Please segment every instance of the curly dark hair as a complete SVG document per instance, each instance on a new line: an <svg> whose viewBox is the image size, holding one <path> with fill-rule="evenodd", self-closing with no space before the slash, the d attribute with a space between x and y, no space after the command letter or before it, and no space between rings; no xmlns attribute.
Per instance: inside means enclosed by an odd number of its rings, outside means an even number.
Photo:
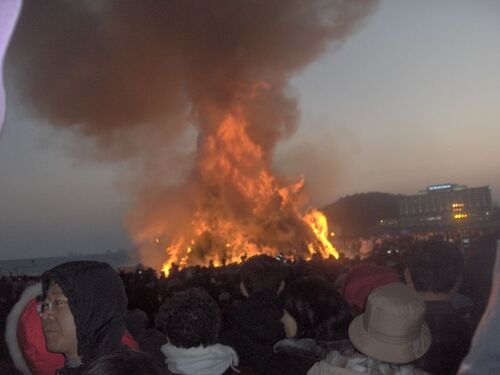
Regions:
<svg viewBox="0 0 500 375"><path fill-rule="evenodd" d="M170 343L175 346L183 348L189 348L201 346L205 347L216 343L221 322L221 315L220 310L216 302L208 293L201 289L191 288L184 291L176 293L161 306L156 321L157 327L166 334Z"/></svg>
<svg viewBox="0 0 500 375"><path fill-rule="evenodd" d="M249 295L255 295L266 292L275 294L278 292L281 282L285 279L284 270L282 264L274 258L268 255L258 255L250 258L241 265L241 279Z"/></svg>
<svg viewBox="0 0 500 375"><path fill-rule="evenodd" d="M348 304L345 300L335 289L332 284L321 278L317 277L304 277L293 282L286 287L283 293L282 299L283 307L295 320L297 324L297 331L296 338L310 338L328 341L339 340L347 338L348 334L348 327L353 318L351 310Z"/></svg>
<svg viewBox="0 0 500 375"><path fill-rule="evenodd" d="M449 293L461 278L463 274L464 266L464 259L460 250L457 246L446 241L434 240L421 241L415 244L406 255L405 263L411 276L414 288L418 291L424 292L428 291L436 293Z"/></svg>

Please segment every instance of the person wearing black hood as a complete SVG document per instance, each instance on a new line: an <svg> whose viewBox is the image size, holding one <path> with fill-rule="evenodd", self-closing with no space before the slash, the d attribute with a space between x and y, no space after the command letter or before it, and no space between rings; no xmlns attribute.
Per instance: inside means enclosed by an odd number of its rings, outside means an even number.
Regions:
<svg viewBox="0 0 500 375"><path fill-rule="evenodd" d="M279 295L285 284L285 273L281 262L268 255L258 255L250 258L241 265L241 276L240 289L242 294L245 298L241 305L233 308L227 315L221 330L220 342L234 348L238 354L242 366L251 368L258 375L264 374L268 362L272 357L274 344L285 337L285 332L281 323L282 310L279 304Z"/></svg>
<svg viewBox="0 0 500 375"><path fill-rule="evenodd" d="M41 317L43 333L48 351L65 354L65 366L57 371L57 375L80 374L90 364L102 355L127 349L121 342L125 330L124 317L126 313L127 299L122 281L119 276L108 264L94 261L76 261L59 265L43 273L42 278L43 296L44 300L39 306L39 313Z"/></svg>

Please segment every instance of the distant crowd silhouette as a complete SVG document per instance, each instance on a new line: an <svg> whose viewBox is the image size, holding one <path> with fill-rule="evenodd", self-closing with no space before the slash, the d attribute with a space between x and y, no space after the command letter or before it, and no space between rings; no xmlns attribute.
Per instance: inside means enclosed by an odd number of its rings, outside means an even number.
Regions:
<svg viewBox="0 0 500 375"><path fill-rule="evenodd" d="M360 253L355 258L325 259L315 256L309 261L264 255L253 256L242 263L216 267L193 266L182 269L173 267L168 277L140 266L133 272L112 269L108 264L94 261L80 261L61 264L43 273L41 277L13 276L0 278L0 326L5 334L0 342L0 374L87 374L184 374L188 375L255 374L259 375L290 374L412 374L463 375L500 373L499 319L500 309L495 298L487 306L491 285L493 295L500 291L500 265L494 271L497 232L464 234L430 233L348 241L345 246L358 247Z"/></svg>

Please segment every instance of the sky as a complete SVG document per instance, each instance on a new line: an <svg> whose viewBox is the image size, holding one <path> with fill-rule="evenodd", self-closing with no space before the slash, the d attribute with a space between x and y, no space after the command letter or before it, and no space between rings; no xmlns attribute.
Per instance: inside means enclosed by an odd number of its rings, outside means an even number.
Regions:
<svg viewBox="0 0 500 375"><path fill-rule="evenodd" d="M299 128L279 144L272 164L280 173L292 176L304 175L312 205L320 207L346 195L372 191L413 194L431 184L451 182L471 186L491 186L494 201L500 201L500 160L498 146L500 131L500 5L499 1L461 0L438 1L382 0L376 10L364 19L362 26L295 74L288 88L298 100L300 112ZM28 108L6 66L7 111L5 125L0 138L0 259L28 258L65 255L69 252L92 253L133 247L123 221L132 199L131 190L126 188L128 162L100 162L79 156L79 143L86 143L69 130L53 126Z"/></svg>

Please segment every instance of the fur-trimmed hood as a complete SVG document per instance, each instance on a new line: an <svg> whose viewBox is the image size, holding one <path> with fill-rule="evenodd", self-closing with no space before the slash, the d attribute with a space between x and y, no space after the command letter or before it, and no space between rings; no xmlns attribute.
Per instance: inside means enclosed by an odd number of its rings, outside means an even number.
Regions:
<svg viewBox="0 0 500 375"><path fill-rule="evenodd" d="M24 375L39 375L52 373L64 364L64 358L62 354L48 353L45 349L45 343L42 332L40 319L37 314L36 309L37 302L36 298L42 294L42 287L40 282L26 288L12 309L7 318L7 323L5 337L9 352L16 368Z"/></svg>
<svg viewBox="0 0 500 375"><path fill-rule="evenodd" d="M7 317L6 325L5 338L10 354L16 368L24 375L31 375L31 373L20 349L17 337L17 328L20 317L27 304L38 296L42 294L42 287L40 282L25 289L17 303L15 304Z"/></svg>

